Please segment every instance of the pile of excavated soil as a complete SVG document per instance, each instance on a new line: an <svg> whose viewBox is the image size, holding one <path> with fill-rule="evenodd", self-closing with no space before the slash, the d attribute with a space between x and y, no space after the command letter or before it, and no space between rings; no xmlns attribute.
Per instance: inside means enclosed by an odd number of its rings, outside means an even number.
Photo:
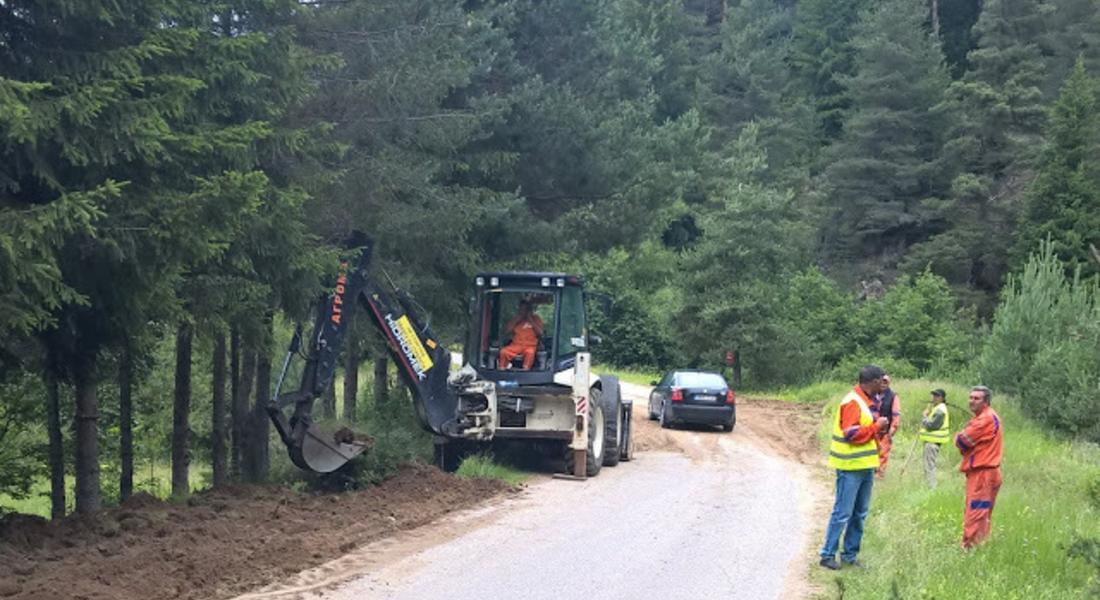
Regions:
<svg viewBox="0 0 1100 600"><path fill-rule="evenodd" d="M334 494L304 494L277 487L241 486L196 494L185 505L165 503L141 493L120 506L88 518L74 516L55 523L32 517L13 515L0 519L0 598L35 599L114 600L172 598L189 599L226 598L280 580L344 554L357 547L402 530L418 527L454 510L471 506L510 489L500 481L456 478L431 467L410 464L384 483L366 490Z"/></svg>
<svg viewBox="0 0 1100 600"><path fill-rule="evenodd" d="M755 398L745 398L738 401L738 420L737 427L780 455L807 465L819 465L823 463L825 456L818 438L818 433L822 419L823 404L815 403L799 403L776 400Z"/></svg>

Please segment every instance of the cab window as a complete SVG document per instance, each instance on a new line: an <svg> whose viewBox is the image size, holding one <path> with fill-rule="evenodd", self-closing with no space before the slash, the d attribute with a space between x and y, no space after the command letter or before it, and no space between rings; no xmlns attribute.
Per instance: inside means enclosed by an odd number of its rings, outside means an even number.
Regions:
<svg viewBox="0 0 1100 600"><path fill-rule="evenodd" d="M560 313L560 325L559 356L567 356L585 349L587 345L587 334L582 289L575 287L567 287L562 290Z"/></svg>

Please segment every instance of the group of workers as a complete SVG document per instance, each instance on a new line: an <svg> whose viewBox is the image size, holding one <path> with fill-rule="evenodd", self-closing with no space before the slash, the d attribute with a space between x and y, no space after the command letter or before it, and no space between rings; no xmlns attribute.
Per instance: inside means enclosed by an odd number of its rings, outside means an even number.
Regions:
<svg viewBox="0 0 1100 600"><path fill-rule="evenodd" d="M836 495L821 553L820 566L836 570L843 565L862 566L858 559L864 522L869 510L873 480L885 476L894 438L901 421L901 399L892 388L889 375L877 365L867 365L860 370L857 384L841 401L834 415L828 463L836 472ZM966 474L966 492L962 547L970 549L990 536L991 515L1001 483L1000 463L1002 454L1003 432L1000 419L991 406L992 391L984 386L975 386L969 394L969 407L975 416L955 438L955 444L962 456L960 470ZM498 368L509 369L514 358L522 356L523 369L532 369L544 323L535 313L530 298L519 302L519 312L506 324L505 333L511 335L511 342L500 350ZM928 486L935 489L939 449L950 440L950 418L944 389L931 390L931 406L924 411L918 439L923 445L923 465ZM836 557L842 535L844 540L839 563Z"/></svg>
<svg viewBox="0 0 1100 600"><path fill-rule="evenodd" d="M836 495L820 557L820 566L835 570L845 566L862 566L858 558L865 519L869 511L873 480L885 475L893 440L901 419L900 397L890 388L890 379L883 369L873 364L860 369L857 385L842 399L833 416L828 465L836 470ZM1002 482L1000 468L1004 435L1001 421L991 406L992 391L986 386L974 386L969 395L969 408L974 416L954 440L962 458L960 469L966 476L966 492L961 546L966 550L990 537L992 511ZM950 418L944 389L931 390L931 406L924 411L918 440L923 443L923 462L928 486L935 489L937 461L941 446L950 441Z"/></svg>

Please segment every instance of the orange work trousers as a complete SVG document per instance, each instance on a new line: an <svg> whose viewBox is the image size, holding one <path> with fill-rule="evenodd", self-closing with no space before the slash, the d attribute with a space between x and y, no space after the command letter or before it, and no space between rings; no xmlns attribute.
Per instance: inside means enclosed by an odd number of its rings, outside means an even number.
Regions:
<svg viewBox="0 0 1100 600"><path fill-rule="evenodd" d="M892 436L884 436L877 438L879 461L879 466L876 471L876 476L882 478L884 475L892 447Z"/></svg>
<svg viewBox="0 0 1100 600"><path fill-rule="evenodd" d="M536 355L537 346L530 346L517 344L513 343L506 346L501 349L499 355L499 367L501 370L509 368L512 359L522 354L523 358L523 369L530 370L534 363Z"/></svg>
<svg viewBox="0 0 1100 600"><path fill-rule="evenodd" d="M974 469L966 473L966 492L962 544L962 548L971 548L981 543L990 536L991 528L991 518L997 495L1002 483L1002 477L999 467Z"/></svg>

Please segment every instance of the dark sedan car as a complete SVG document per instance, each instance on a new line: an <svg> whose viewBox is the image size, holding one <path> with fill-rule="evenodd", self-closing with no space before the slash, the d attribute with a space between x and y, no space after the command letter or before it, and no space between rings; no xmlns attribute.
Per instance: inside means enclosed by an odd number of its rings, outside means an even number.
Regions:
<svg viewBox="0 0 1100 600"><path fill-rule="evenodd" d="M655 420L659 420L662 427L667 428L674 423L684 423L708 425L720 425L726 431L732 431L736 421L735 393L720 374L712 372L689 370L680 370L667 373L656 385L650 395L649 404L649 418Z"/></svg>

